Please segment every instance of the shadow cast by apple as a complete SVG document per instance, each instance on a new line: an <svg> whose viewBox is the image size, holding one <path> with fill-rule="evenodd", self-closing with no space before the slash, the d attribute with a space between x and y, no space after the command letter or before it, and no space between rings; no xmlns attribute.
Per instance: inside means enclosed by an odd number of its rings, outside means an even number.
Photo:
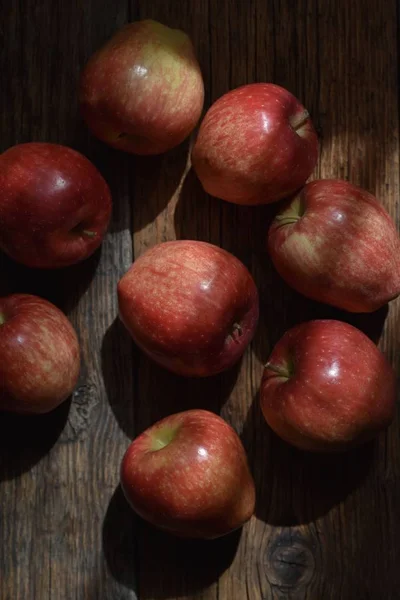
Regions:
<svg viewBox="0 0 400 600"><path fill-rule="evenodd" d="M339 453L314 453L301 451L281 440L267 425L262 414L258 393L248 413L241 436L242 441L247 451L256 486L257 496L256 515L268 524L279 526L294 526L309 523L325 515L335 506L339 504L366 479L371 467L375 451L375 442L371 441L353 449Z"/></svg>
<svg viewBox="0 0 400 600"><path fill-rule="evenodd" d="M125 587L133 591L143 600L147 598L158 599L177 598L198 592L214 583L230 565L235 557L241 534L241 529L226 536L213 540L182 539L169 534L155 528L136 515L125 500L121 487L118 485L110 501L103 525L103 552L109 570L115 580Z"/></svg>
<svg viewBox="0 0 400 600"><path fill-rule="evenodd" d="M109 234L117 233L127 229L132 230L132 198L134 191L132 187L131 174L136 172L136 159L134 155L125 152L119 151L101 142L89 133L85 131L85 124L81 122L82 132L86 134L77 136L72 143L67 144L76 148L87 156L100 172L109 186L112 198L112 212L108 230Z"/></svg>
<svg viewBox="0 0 400 600"><path fill-rule="evenodd" d="M188 239L204 241L218 245L231 252L246 262L245 258L256 252L265 251L268 228L278 209L276 204L255 206L237 205L209 195L204 190L192 166L185 176L174 211L174 226L177 239Z"/></svg>
<svg viewBox="0 0 400 600"><path fill-rule="evenodd" d="M133 342L118 316L104 335L101 352L103 377L108 400L121 429L132 439L140 432L158 420L170 414L194 408L202 408L218 413L234 387L241 365L241 360L230 369L217 375L201 378L180 377L159 366L146 356Z"/></svg>
<svg viewBox="0 0 400 600"><path fill-rule="evenodd" d="M173 413L193 409L205 409L219 414L221 409L233 390L240 370L242 358L230 369L218 374L200 378L179 376L164 369L156 364L144 355L142 355L138 377L142 385L139 386L139 393L142 400L141 404L142 408L138 421L147 427L154 422ZM143 400L146 396L152 400L145 408Z"/></svg>
<svg viewBox="0 0 400 600"><path fill-rule="evenodd" d="M306 321L325 319L342 321L350 324L364 332L374 343L378 344L384 328L388 310L387 304L376 311L371 313L351 313L341 309L309 299L292 289L279 275L275 269L267 253L258 257L257 266L254 274L260 297L260 317L252 347L257 357L263 364L267 362L270 353L273 347L288 329Z"/></svg>
<svg viewBox="0 0 400 600"><path fill-rule="evenodd" d="M140 351L135 345L123 323L117 316L105 333L103 337L101 349L101 368L108 401L115 417L121 429L131 438L135 437L136 431L136 411L139 400L137 392L137 370L140 359Z"/></svg>
<svg viewBox="0 0 400 600"><path fill-rule="evenodd" d="M388 305L386 304L376 311L369 313L352 313L302 297L298 294L294 292L289 300L288 315L295 315L295 305L299 306L299 313L302 317L303 321L308 321L314 319L331 319L342 321L354 326L364 332L375 344L379 343L385 324L386 318L388 314ZM289 318L289 326L291 327L300 322L296 318L292 322Z"/></svg>
<svg viewBox="0 0 400 600"><path fill-rule="evenodd" d="M133 510L129 506L125 498L120 485L118 485L113 494L108 506L106 514L104 518L102 530L102 542L103 554L109 571L116 582L133 591L138 595L138 575L137 570L140 557L140 553L138 545L138 522L139 518Z"/></svg>
<svg viewBox="0 0 400 600"><path fill-rule="evenodd" d="M73 310L78 303L81 297L87 290L95 274L101 255L101 246L92 256L81 262L71 266L59 269L34 269L15 262L3 253L0 257L0 262L2 269L2 277L0 283L0 295L7 295L13 293L24 293L38 295L50 301L67 313Z"/></svg>
<svg viewBox="0 0 400 600"><path fill-rule="evenodd" d="M174 215L174 224L176 239L199 240L220 245L220 223L221 201L210 196L204 191L194 169L190 167L182 184L175 208Z"/></svg>
<svg viewBox="0 0 400 600"><path fill-rule="evenodd" d="M71 402L71 397L53 411L43 415L21 415L0 411L0 482L16 478L28 471L44 457L58 440L66 424Z"/></svg>
<svg viewBox="0 0 400 600"><path fill-rule="evenodd" d="M186 540L180 539L163 532L156 530L142 520L141 525L141 548L146 540L144 567L141 572L141 582L143 582L143 600L177 598L197 594L219 580L221 576L231 565L235 557L241 536L242 530L240 529L220 538L213 540Z"/></svg>
<svg viewBox="0 0 400 600"><path fill-rule="evenodd" d="M131 189L132 205L133 231L137 232L153 222L156 218L167 206L179 186L186 168L189 144L189 138L180 145L161 155L149 156L139 156L135 157L129 173L126 174L131 177L129 184Z"/></svg>
<svg viewBox="0 0 400 600"><path fill-rule="evenodd" d="M109 185L113 200L113 209L109 229L110 233L119 232L129 227L132 233L139 231L154 221L159 214L165 209L179 185L186 167L189 143L189 139L167 152L158 155L144 156L136 155L111 148L89 135L75 137L73 145L87 156L99 170Z"/></svg>

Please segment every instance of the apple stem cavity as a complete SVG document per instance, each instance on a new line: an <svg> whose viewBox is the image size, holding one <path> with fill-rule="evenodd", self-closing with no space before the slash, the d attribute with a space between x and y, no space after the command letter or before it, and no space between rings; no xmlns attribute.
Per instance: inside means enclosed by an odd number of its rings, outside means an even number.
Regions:
<svg viewBox="0 0 400 600"><path fill-rule="evenodd" d="M267 362L265 366L265 369L272 371L280 377L287 379L289 379L293 373L293 369L290 368L289 365L285 367L281 366L277 366Z"/></svg>
<svg viewBox="0 0 400 600"><path fill-rule="evenodd" d="M134 144L141 143L147 143L148 139L144 136L136 134L132 134L127 132L121 132L117 135L116 136L115 141L122 141L133 142Z"/></svg>
<svg viewBox="0 0 400 600"><path fill-rule="evenodd" d="M179 425L175 427L165 427L156 431L157 432L152 432L151 438L151 451L156 452L163 449L171 443L174 439L179 429Z"/></svg>
<svg viewBox="0 0 400 600"><path fill-rule="evenodd" d="M306 124L310 117L309 111L305 110L301 113L297 113L290 121L290 124L293 130L297 132L302 126Z"/></svg>
<svg viewBox="0 0 400 600"><path fill-rule="evenodd" d="M285 210L280 214L275 217L275 219L279 226L284 226L290 224L295 224L304 216L305 212L305 208L304 201L301 195L298 195L291 203L287 210Z"/></svg>
<svg viewBox="0 0 400 600"><path fill-rule="evenodd" d="M86 237L94 238L97 236L97 232L95 231L83 229L81 228L85 225L83 224L85 223L81 222L74 227L69 232L75 235L78 235Z"/></svg>
<svg viewBox="0 0 400 600"><path fill-rule="evenodd" d="M232 332L230 333L228 337L229 337L234 341L238 342L238 339L242 336L243 332L242 328L239 324L235 322L232 327Z"/></svg>
<svg viewBox="0 0 400 600"><path fill-rule="evenodd" d="M0 312L0 326L4 324L5 324L6 320L5 314Z"/></svg>

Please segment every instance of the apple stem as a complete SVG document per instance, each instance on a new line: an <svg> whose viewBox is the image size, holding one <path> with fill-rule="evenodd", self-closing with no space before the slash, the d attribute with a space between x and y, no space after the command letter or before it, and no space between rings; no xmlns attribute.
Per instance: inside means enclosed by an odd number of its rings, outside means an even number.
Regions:
<svg viewBox="0 0 400 600"><path fill-rule="evenodd" d="M309 120L310 116L308 111L306 110L302 113L297 114L295 118L291 121L291 126L294 131L296 131L299 129Z"/></svg>
<svg viewBox="0 0 400 600"><path fill-rule="evenodd" d="M6 321L5 314L0 312L0 326L4 324Z"/></svg>
<svg viewBox="0 0 400 600"><path fill-rule="evenodd" d="M235 322L232 327L233 330L230 336L234 341L237 341L238 338L241 337L241 336L243 332L242 328L239 324Z"/></svg>
<svg viewBox="0 0 400 600"><path fill-rule="evenodd" d="M84 230L82 232L83 235L90 237L94 237L98 234L94 231Z"/></svg>
<svg viewBox="0 0 400 600"><path fill-rule="evenodd" d="M302 194L298 194L295 198L291 203L288 209L283 212L275 217L276 222L279 224L279 227L284 226L290 224L295 224L304 216L306 211L305 207L304 198Z"/></svg>
<svg viewBox="0 0 400 600"><path fill-rule="evenodd" d="M267 362L265 366L265 369L267 369L277 374L282 377L287 378L290 376L288 370L278 366L272 365L271 363Z"/></svg>
<svg viewBox="0 0 400 600"><path fill-rule="evenodd" d="M294 216L296 215L291 216L279 215L276 216L276 221L279 222L279 226L283 226L285 225L297 223L301 217L300 215Z"/></svg>

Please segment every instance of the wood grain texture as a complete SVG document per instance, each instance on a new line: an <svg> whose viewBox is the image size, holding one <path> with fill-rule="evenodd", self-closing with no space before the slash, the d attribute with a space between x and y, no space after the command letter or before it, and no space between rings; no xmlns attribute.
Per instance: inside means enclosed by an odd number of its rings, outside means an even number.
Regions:
<svg viewBox="0 0 400 600"><path fill-rule="evenodd" d="M89 135L77 112L76 86L81 69L92 52L126 21L149 17L186 30L193 39L205 80L207 106L230 88L256 81L273 81L288 88L308 106L321 139L320 160L313 177L344 177L377 194L400 227L399 188L399 3L394 0L180 0L85 0L18 0L0 3L0 132L0 151L22 141L39 140L67 144L83 152L100 168L111 187L114 200L113 224L100 252L84 264L58 272L32 272L0 256L0 292L23 291L44 295L66 311L77 329L82 347L82 375L72 400L47 417L23 419L0 415L0 600L148 600L180 598L210 600L354 600L397 599L400 582L400 521L397 516L400 499L400 448L398 419L377 442L339 457L306 456L281 442L265 426L257 403L262 366L274 344L289 326L307 319L326 316L351 321L380 343L400 375L400 301L372 316L352 316L304 299L290 289L276 276L265 250L266 231L274 209L235 207L205 195L189 166L188 154L193 138L161 157L135 158L109 149ZM200 239L215 243L234 253L251 269L260 290L262 315L256 338L238 368L205 381L186 380L167 373L150 362L134 347L117 318L116 283L133 259L158 242L178 238ZM220 412L242 436L257 484L256 516L238 533L212 542L182 542L150 527L130 512L118 485L119 463L130 439L161 416L185 408L204 406Z"/></svg>

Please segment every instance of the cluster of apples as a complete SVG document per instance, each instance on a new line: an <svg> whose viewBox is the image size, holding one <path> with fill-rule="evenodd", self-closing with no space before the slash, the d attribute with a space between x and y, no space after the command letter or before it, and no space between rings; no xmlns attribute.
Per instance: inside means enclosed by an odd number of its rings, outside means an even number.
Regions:
<svg viewBox="0 0 400 600"><path fill-rule="evenodd" d="M241 86L218 99L203 117L191 155L192 165L205 191L230 203L253 205L283 201L268 233L268 250L278 272L293 288L308 297L352 312L373 312L400 294L400 241L392 219L373 195L343 180L323 180L306 183L318 160L318 140L308 112L290 92L270 82ZM158 364L182 376L207 377L230 368L240 359L253 337L258 322L259 300L256 285L247 268L235 256L212 244L191 240L160 243L140 256L118 283L119 316L139 347ZM349 324L335 320L313 320L287 331L270 354L261 383L261 407L267 423L280 437L299 448L312 451L342 450L371 438L391 423L395 405L395 374L386 358L366 335ZM178 535L215 538L241 526L254 513L255 489L244 449L236 432L221 417L205 410L195 409L168 416L134 439L121 461L121 483L129 503L145 519ZM117 149L141 155L162 153L183 142L201 119L205 87L189 36L150 20L127 25L91 57L80 78L80 103L83 117L95 136ZM87 258L99 246L107 230L111 212L111 196L107 184L92 163L72 149L52 144L31 143L15 146L0 155L0 247L15 260L35 268L59 268ZM75 332L61 311L41 298L16 294L0 299L0 404L3 409L21 412L47 412L71 395L79 374L79 347Z"/></svg>

